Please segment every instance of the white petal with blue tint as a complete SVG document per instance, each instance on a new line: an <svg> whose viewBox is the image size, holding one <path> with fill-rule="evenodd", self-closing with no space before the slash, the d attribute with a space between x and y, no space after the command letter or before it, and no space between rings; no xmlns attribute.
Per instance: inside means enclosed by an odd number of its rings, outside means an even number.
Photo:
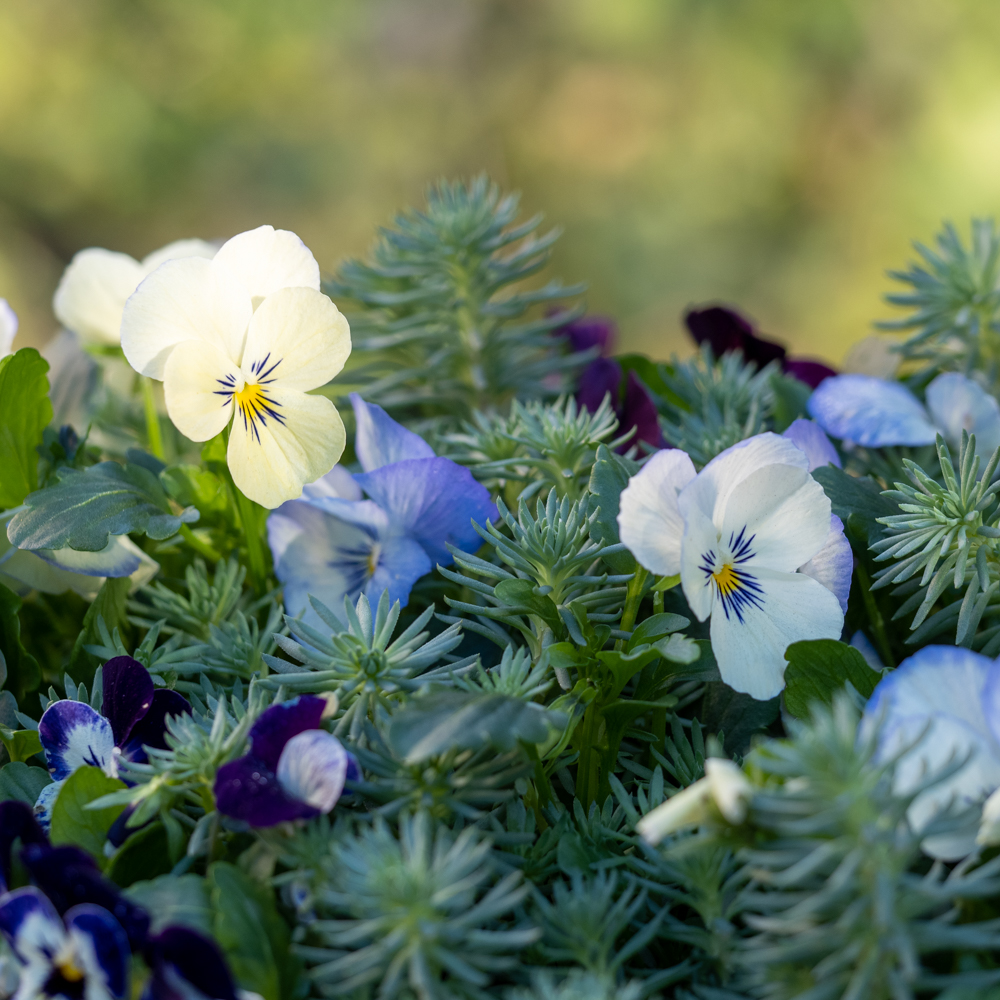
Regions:
<svg viewBox="0 0 1000 1000"><path fill-rule="evenodd" d="M928 386L926 392L927 408L932 419L952 447L958 448L963 430L975 435L977 439L977 451L987 458L1000 444L1000 406L996 399L975 382L960 373L949 372L937 376Z"/></svg>
<svg viewBox="0 0 1000 1000"><path fill-rule="evenodd" d="M678 494L696 475L690 456L678 449L665 449L655 453L637 474L632 477L620 497L620 509L618 520L620 538L644 568L660 575L674 576L680 572L681 548L684 525L678 502Z"/></svg>
<svg viewBox="0 0 1000 1000"><path fill-rule="evenodd" d="M39 794L33 807L34 814L39 823L47 833L50 829L53 807L60 791L65 783L65 779L61 779L52 782L44 787Z"/></svg>
<svg viewBox="0 0 1000 1000"><path fill-rule="evenodd" d="M281 753L276 772L277 780L288 795L306 803L321 812L329 812L337 802L343 790L348 766L348 754L336 737L322 730L308 730L298 734L288 741Z"/></svg>
<svg viewBox="0 0 1000 1000"><path fill-rule="evenodd" d="M325 475L314 482L303 487L302 500L314 500L328 498L333 498L357 501L363 499L363 494L351 473L343 466L338 464Z"/></svg>
<svg viewBox="0 0 1000 1000"><path fill-rule="evenodd" d="M73 907L65 913L67 944L55 960L56 971L68 978L71 971L75 974L82 973L86 981L85 1000L122 1000L129 992L129 976L131 957L128 939L122 927L108 910L94 904L82 904Z"/></svg>
<svg viewBox="0 0 1000 1000"><path fill-rule="evenodd" d="M842 464L836 450L824 431L813 420L796 419L784 432L782 436L792 441L808 457L810 473L816 469L831 464L839 468Z"/></svg>
<svg viewBox="0 0 1000 1000"><path fill-rule="evenodd" d="M807 405L808 411L824 431L833 437L869 447L932 445L938 430L929 419L926 410L911 392L899 383L864 375L846 374L827 379L812 393Z"/></svg>
<svg viewBox="0 0 1000 1000"><path fill-rule="evenodd" d="M64 779L81 766L97 766L111 776L117 776L117 765L112 727L107 720L87 704L75 701L63 700L52 703L42 715L38 731L50 771L55 780Z"/></svg>
<svg viewBox="0 0 1000 1000"><path fill-rule="evenodd" d="M0 298L0 358L12 353L12 345L18 329L18 317L5 298Z"/></svg>
<svg viewBox="0 0 1000 1000"><path fill-rule="evenodd" d="M4 894L0 899L0 930L11 945L20 960L29 964L41 963L46 965L62 949L66 941L65 929L57 911L47 897L34 887L26 887Z"/></svg>
<svg viewBox="0 0 1000 1000"><path fill-rule="evenodd" d="M831 515L831 528L825 544L813 558L799 568L799 572L806 574L819 582L837 597L842 609L846 614L853 571L853 555L850 545L845 536L843 522L835 515Z"/></svg>

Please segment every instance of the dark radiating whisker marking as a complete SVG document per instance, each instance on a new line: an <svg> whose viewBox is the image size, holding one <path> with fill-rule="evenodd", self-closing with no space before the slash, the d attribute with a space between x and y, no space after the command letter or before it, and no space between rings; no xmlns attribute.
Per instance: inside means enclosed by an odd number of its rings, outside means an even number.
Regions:
<svg viewBox="0 0 1000 1000"><path fill-rule="evenodd" d="M711 550L702 554L699 569L706 575L706 585L714 586L728 621L733 615L743 625L744 612L751 607L763 609L764 590L750 572L735 567L753 557L752 543L756 535L745 538L746 526L738 534L731 532L729 543L729 556L720 569L716 570L717 554Z"/></svg>

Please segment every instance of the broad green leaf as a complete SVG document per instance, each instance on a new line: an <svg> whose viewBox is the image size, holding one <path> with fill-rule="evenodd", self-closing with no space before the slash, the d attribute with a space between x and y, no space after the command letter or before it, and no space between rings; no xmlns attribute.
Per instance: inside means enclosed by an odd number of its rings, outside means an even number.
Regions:
<svg viewBox="0 0 1000 1000"><path fill-rule="evenodd" d="M691 622L683 616L670 613L660 613L649 617L640 623L632 633L627 647L631 650L640 644L652 642L666 635L686 628Z"/></svg>
<svg viewBox="0 0 1000 1000"><path fill-rule="evenodd" d="M0 508L11 508L20 505L29 493L37 488L38 445L42 442L44 429L52 419L53 411L49 397L48 364L34 348L23 348L14 354L0 359Z"/></svg>
<svg viewBox="0 0 1000 1000"><path fill-rule="evenodd" d="M876 522L877 518L899 514L898 505L882 495L880 486L870 477L854 477L831 465L814 470L812 475L821 485L831 501L833 513L870 544L882 537L884 526Z"/></svg>
<svg viewBox="0 0 1000 1000"><path fill-rule="evenodd" d="M614 683L610 693L611 697L617 697L630 679L648 664L660 658L661 654L659 649L655 645L643 644L627 652L614 650L597 652L596 657L614 677Z"/></svg>
<svg viewBox="0 0 1000 1000"><path fill-rule="evenodd" d="M83 624L70 656L68 672L77 683L91 684L99 659L85 649L87 645L100 644L98 617L102 618L109 632L117 628L127 639L131 627L126 616L126 603L131 584L128 577L109 578L104 581L84 617Z"/></svg>
<svg viewBox="0 0 1000 1000"><path fill-rule="evenodd" d="M787 648L785 655L788 665L785 674L785 704L788 711L798 718L809 719L813 703L832 704L834 694L849 681L864 698L870 697L881 677L880 673L872 669L858 650L847 644L830 639L795 642Z"/></svg>
<svg viewBox="0 0 1000 1000"><path fill-rule="evenodd" d="M553 728L562 730L567 720L561 713L551 712L537 704L502 694L484 694L455 690L438 690L414 698L391 718L387 733L388 739L395 752L409 764L418 763L453 749L477 749L488 744L501 751L511 750L520 741L537 744L547 741Z"/></svg>
<svg viewBox="0 0 1000 1000"><path fill-rule="evenodd" d="M174 924L189 928L209 936L213 934L213 914L210 903L209 886L205 878L194 874L185 874L180 876L162 875L150 880L136 881L125 890L124 895L149 913L151 921L151 934L159 933L164 927ZM158 827L161 835L163 831L162 825L154 824L146 830L154 830ZM114 859L106 874L113 878ZM126 844L140 836L135 834Z"/></svg>
<svg viewBox="0 0 1000 1000"><path fill-rule="evenodd" d="M101 864L105 862L104 848L107 832L125 807L120 805L99 809L86 809L87 805L104 795L126 787L123 782L107 776L99 767L80 767L67 778L53 805L50 838L53 844L74 844L88 851Z"/></svg>
<svg viewBox="0 0 1000 1000"><path fill-rule="evenodd" d="M162 823L157 821L131 834L112 856L105 874L110 879L121 887L131 886L141 879L145 880L169 874L172 868L167 833ZM210 927L205 931L210 933Z"/></svg>
<svg viewBox="0 0 1000 1000"><path fill-rule="evenodd" d="M736 692L722 681L707 684L699 719L705 728L724 737L724 748L727 755L737 754L744 755L750 747L751 737L766 730L778 717L780 712L780 697L764 701L757 701L747 694Z"/></svg>
<svg viewBox="0 0 1000 1000"><path fill-rule="evenodd" d="M629 371L634 371L648 389L657 395L663 396L671 392L663 381L658 364L642 354L625 354L616 356L615 359L621 366L623 373L627 375Z"/></svg>
<svg viewBox="0 0 1000 1000"><path fill-rule="evenodd" d="M0 769L0 801L14 799L22 801L33 806L41 790L53 781L45 769L28 765L22 762L11 762Z"/></svg>
<svg viewBox="0 0 1000 1000"><path fill-rule="evenodd" d="M206 879L209 888L213 917L214 938L224 951L239 987L258 993L266 1000L280 1000L292 997L298 971L298 963L289 954L290 931L276 911L273 890L256 882L233 865L225 862L216 862L209 867Z"/></svg>
<svg viewBox="0 0 1000 1000"><path fill-rule="evenodd" d="M773 415L775 430L779 433L784 432L794 420L807 415L807 402L813 390L810 386L791 376L776 373L771 377L770 382L774 400Z"/></svg>
<svg viewBox="0 0 1000 1000"><path fill-rule="evenodd" d="M168 495L183 507L194 506L203 512L224 510L227 505L226 489L217 475L196 465L185 465L171 466L160 474L160 479Z"/></svg>
<svg viewBox="0 0 1000 1000"><path fill-rule="evenodd" d="M197 510L190 507L176 515L157 476L142 465L101 462L83 471L66 467L56 471L57 482L28 496L25 501L25 508L13 516L8 527L8 538L21 549L57 549L67 547L85 551L98 551L106 547L110 535L144 532L153 539L166 539L178 531L182 523L191 523L199 519Z"/></svg>
<svg viewBox="0 0 1000 1000"><path fill-rule="evenodd" d="M37 730L13 730L0 724L0 741L6 749L11 762L24 762L42 750L42 745Z"/></svg>
<svg viewBox="0 0 1000 1000"><path fill-rule="evenodd" d="M514 611L538 616L554 630L558 630L562 622L555 604L549 596L537 594L532 583L522 579L501 580L494 588L494 594Z"/></svg>
<svg viewBox="0 0 1000 1000"><path fill-rule="evenodd" d="M600 510L592 530L593 538L605 546L620 543L617 520L620 506L620 495L628 484L630 477L639 470L638 464L616 454L603 444L599 446L589 485L591 495L588 501L588 510L592 514L599 506ZM616 574L634 573L636 565L634 557L628 551L603 557Z"/></svg>
<svg viewBox="0 0 1000 1000"><path fill-rule="evenodd" d="M0 651L3 655L7 670L6 688L18 699L23 699L26 694L36 689L41 681L41 676L37 661L25 649L21 641L20 621L18 613L22 605L22 600L12 591L0 583Z"/></svg>

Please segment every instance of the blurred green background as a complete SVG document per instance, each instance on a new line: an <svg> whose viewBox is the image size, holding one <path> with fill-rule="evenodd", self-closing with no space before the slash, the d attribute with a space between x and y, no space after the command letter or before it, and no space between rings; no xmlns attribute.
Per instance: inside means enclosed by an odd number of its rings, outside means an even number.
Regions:
<svg viewBox="0 0 1000 1000"><path fill-rule="evenodd" d="M553 266L565 280L589 282L589 308L618 318L623 347L661 357L690 350L678 318L685 304L714 298L737 303L796 350L835 361L887 311L879 298L890 287L884 271L910 259L909 239L931 239L943 217L960 223L1000 208L1000 3L985 0L309 0L5 0L0 7L0 289L22 316L18 345L43 343L54 331L50 294L72 253L91 244L142 255L177 237L222 238L266 222L298 231L326 270L369 246L374 229L398 207L419 200L429 179L488 170L502 185L522 191L524 207L565 228Z"/></svg>

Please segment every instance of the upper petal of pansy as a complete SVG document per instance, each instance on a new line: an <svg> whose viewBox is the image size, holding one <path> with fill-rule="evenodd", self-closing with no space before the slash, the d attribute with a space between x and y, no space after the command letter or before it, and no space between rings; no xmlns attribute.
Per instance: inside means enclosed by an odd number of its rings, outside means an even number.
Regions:
<svg viewBox="0 0 1000 1000"><path fill-rule="evenodd" d="M276 771L277 779L286 793L323 813L331 811L342 794L348 766L348 754L338 739L324 730L315 729L299 733L290 739L282 751Z"/></svg>
<svg viewBox="0 0 1000 1000"><path fill-rule="evenodd" d="M128 994L131 963L131 953L127 936L118 921L104 908L91 904L83 904L73 907L64 915L66 931L79 959L85 967L88 979L97 979L111 997L120 1000ZM89 982L89 995L101 996Z"/></svg>
<svg viewBox="0 0 1000 1000"><path fill-rule="evenodd" d="M742 580L736 585L736 593L751 593L746 589L749 582L754 583L753 599L737 601L732 594L727 601L716 591L710 629L712 647L722 679L727 685L758 700L766 700L777 696L784 687L785 650L791 643L807 640L840 638L844 617L836 596L812 578L800 573L782 573L762 568L753 568L752 581Z"/></svg>
<svg viewBox="0 0 1000 1000"><path fill-rule="evenodd" d="M62 920L55 908L46 896L35 887L29 886L4 894L0 899L0 930L18 956L23 961L51 960L65 943L66 935Z"/></svg>
<svg viewBox="0 0 1000 1000"><path fill-rule="evenodd" d="M18 319L17 315L5 299L0 298L0 358L12 353L12 345L18 329Z"/></svg>
<svg viewBox="0 0 1000 1000"><path fill-rule="evenodd" d="M354 411L356 426L355 451L364 472L371 472L383 466L404 460L436 457L433 449L423 438L396 422L379 405L367 403L356 393L351 393L349 397Z"/></svg>
<svg viewBox="0 0 1000 1000"><path fill-rule="evenodd" d="M928 386L926 392L927 409L934 423L953 447L959 447L963 430L975 435L977 440L977 449L982 455L989 456L1000 444L1000 406L996 399L975 382L960 373L948 372L937 376Z"/></svg>
<svg viewBox="0 0 1000 1000"><path fill-rule="evenodd" d="M325 384L341 371L351 351L349 324L328 296L311 288L291 287L278 289L262 301L249 325L242 361L243 375L248 385L277 385L284 389L307 391Z"/></svg>
<svg viewBox="0 0 1000 1000"><path fill-rule="evenodd" d="M877 760L888 760L902 753L895 770L895 785L902 795L924 782L926 778L966 759L965 766L949 778L929 788L916 799L909 812L910 821L918 832L930 818L957 798L959 805L976 802L1000 786L1000 750L988 717L989 700L983 697L1000 670L999 663L972 651L956 647L928 646L914 654L880 681L866 707L859 730L859 740L867 740L877 733Z"/></svg>
<svg viewBox="0 0 1000 1000"><path fill-rule="evenodd" d="M759 338L752 323L736 311L722 306L711 306L701 309L691 309L684 316L685 323L698 345L708 343L713 354L717 358L730 351L740 350L747 361L753 361L761 365L784 358L786 352L782 346Z"/></svg>
<svg viewBox="0 0 1000 1000"><path fill-rule="evenodd" d="M154 378L163 379L168 356L178 344L192 340L211 345L236 364L242 359L244 339L252 314L252 305L244 287L227 269L213 267L214 262L198 257L169 260L144 279L125 304L121 325L121 342L126 358L136 371Z"/></svg>
<svg viewBox="0 0 1000 1000"><path fill-rule="evenodd" d="M678 449L667 449L656 452L636 475L632 477L621 495L618 519L620 538L643 567L660 575L674 575L680 572L681 544L684 532L684 524L678 504L678 494L696 475L692 461L686 453Z"/></svg>
<svg viewBox="0 0 1000 1000"><path fill-rule="evenodd" d="M453 559L445 545L450 544L467 551L478 548L480 541L471 521L482 524L496 518L496 509L487 490L475 480L469 470L446 458L428 458L401 461L358 475L356 479L366 493L387 512L393 525L418 540L433 561L449 564Z"/></svg>
<svg viewBox="0 0 1000 1000"><path fill-rule="evenodd" d="M680 570L682 588L689 606L699 621L705 621L713 611L714 590L711 577L714 570L719 540L719 532L709 516L694 504L684 519L684 533L681 547Z"/></svg>
<svg viewBox="0 0 1000 1000"><path fill-rule="evenodd" d="M168 260L196 257L211 259L216 255L217 247L210 243L199 239L181 239L170 243L146 256L139 264L145 274L151 273Z"/></svg>
<svg viewBox="0 0 1000 1000"><path fill-rule="evenodd" d="M720 527L729 498L748 476L762 468L785 465L808 471L808 457L789 440L768 431L744 440L727 449L710 461L682 492L679 497L680 509L686 518L689 507L697 506Z"/></svg>
<svg viewBox="0 0 1000 1000"><path fill-rule="evenodd" d="M145 715L133 725L124 741L119 743L122 757L130 761L145 762L147 758L144 748L168 749L165 738L167 717L191 714L191 707L187 700L176 691L165 689L157 689L153 694L150 706Z"/></svg>
<svg viewBox="0 0 1000 1000"><path fill-rule="evenodd" d="M254 724L249 733L252 755L273 770L277 768L281 754L287 742L294 736L302 732L319 728L327 703L325 699L309 695L303 695L290 700L274 705L264 711Z"/></svg>
<svg viewBox="0 0 1000 1000"><path fill-rule="evenodd" d="M809 471L831 464L839 468L843 466L834 446L821 427L814 421L801 418L796 420L784 431L782 436L790 440L805 453L809 461Z"/></svg>
<svg viewBox="0 0 1000 1000"><path fill-rule="evenodd" d="M621 366L617 361L609 358L597 358L585 367L579 378L579 387L576 397L578 404L592 413L597 412L604 400L610 394L611 408L616 409L619 404L619 391L623 373Z"/></svg>
<svg viewBox="0 0 1000 1000"><path fill-rule="evenodd" d="M338 464L326 474L314 482L303 487L302 499L307 500L326 498L338 498L353 501L359 501L363 499L363 494L354 477L346 468Z"/></svg>
<svg viewBox="0 0 1000 1000"><path fill-rule="evenodd" d="M837 374L835 370L820 362L803 359L790 359L786 358L783 363L783 369L785 373L799 380L814 389L820 385L824 380Z"/></svg>
<svg viewBox="0 0 1000 1000"><path fill-rule="evenodd" d="M624 399L619 415L619 427L622 432L635 428L635 436L621 447L627 448L638 442L644 442L658 448L662 442L662 433L660 428L658 412L650 392L633 370L627 375Z"/></svg>
<svg viewBox="0 0 1000 1000"><path fill-rule="evenodd" d="M346 432L338 412L329 399L276 386L266 386L267 392L244 400L237 398L238 409L231 432L227 455L229 467L236 485L249 499L271 509L300 496L305 484L313 482L331 470L342 455L346 441Z"/></svg>
<svg viewBox="0 0 1000 1000"><path fill-rule="evenodd" d="M117 656L107 661L103 668L103 698L102 713L111 725L115 744L121 746L136 723L146 715L150 708L155 690L151 675L139 662L129 656Z"/></svg>
<svg viewBox="0 0 1000 1000"><path fill-rule="evenodd" d="M62 325L78 334L83 339L102 344L118 345L124 305L142 279L145 272L139 263L128 255L97 248L89 248L76 254L62 276L53 298L53 308L56 316Z"/></svg>
<svg viewBox="0 0 1000 1000"><path fill-rule="evenodd" d="M320 291L320 269L312 254L296 234L266 225L237 235L225 243L215 255L215 261L236 276L252 299L254 308L266 297L282 288L303 287Z"/></svg>
<svg viewBox="0 0 1000 1000"><path fill-rule="evenodd" d="M188 340L176 345L167 359L163 373L165 402L170 418L181 433L193 441L207 441L220 433L233 417L236 393L243 389L244 379L240 369L225 352L203 341Z"/></svg>
<svg viewBox="0 0 1000 1000"><path fill-rule="evenodd" d="M850 545L845 536L843 523L839 517L831 514L831 528L826 541L817 554L799 568L799 572L803 573L815 579L833 593L838 599L842 609L846 614L853 571L853 555Z"/></svg>
<svg viewBox="0 0 1000 1000"><path fill-rule="evenodd" d="M869 447L879 447L900 445L915 446L934 443L937 433L924 408L912 393L900 383L858 374L845 374L826 379L810 396L807 406L809 413L827 433L836 438Z"/></svg>
<svg viewBox="0 0 1000 1000"><path fill-rule="evenodd" d="M755 471L740 483L739 489L730 494L721 520L721 541L733 548L738 537L746 542L740 553L740 563L750 566L762 565L785 572L792 572L819 552L826 541L830 530L831 502L820 484L804 469L786 465L773 465ZM686 509L682 498L682 511Z"/></svg>
<svg viewBox="0 0 1000 1000"><path fill-rule="evenodd" d="M87 704L69 700L53 702L45 711L39 723L38 733L52 775L55 780L64 779L81 766L97 766L107 771L113 770L115 743L111 723Z"/></svg>

